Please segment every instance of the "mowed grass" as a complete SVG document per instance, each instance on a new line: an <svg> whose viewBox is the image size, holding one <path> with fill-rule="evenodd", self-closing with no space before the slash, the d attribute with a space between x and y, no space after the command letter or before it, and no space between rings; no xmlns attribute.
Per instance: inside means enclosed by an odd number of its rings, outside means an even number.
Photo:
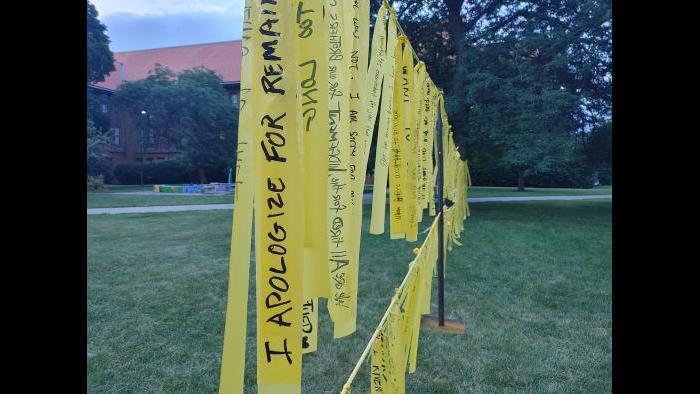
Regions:
<svg viewBox="0 0 700 394"><path fill-rule="evenodd" d="M144 185L105 185L105 190L100 193L104 193L127 192L136 192L149 191L153 191L153 186L155 185L149 184Z"/></svg>
<svg viewBox="0 0 700 394"><path fill-rule="evenodd" d="M421 331L417 372L407 376L407 393L519 392L610 392L611 384L611 201L563 201L559 202L518 202L473 204L461 245L448 252L446 290L446 316L464 321L468 327L466 336ZM101 215L88 217L88 392L217 392L226 298L231 222L230 210L160 214ZM366 208L361 256L358 332L348 337L332 341L332 327L322 302L321 308L318 352L304 356L303 393L339 392L389 303L395 287L402 281L416 244L367 234L369 212ZM254 296L249 298L246 392L255 393ZM368 366L363 366L353 385L353 392L369 392ZM426 217L420 228L428 226L431 220ZM251 276L251 296L254 292L254 280Z"/></svg>
<svg viewBox="0 0 700 394"><path fill-rule="evenodd" d="M233 195L170 195L166 193L159 195L130 195L114 194L121 192L132 192L153 191L152 186L110 186L107 192L87 193L87 208L124 207L147 206L188 205L211 204L227 204L232 203ZM612 194L612 186L602 186L589 189L543 188L527 188L522 192L518 192L516 188L504 187L481 187L475 186L470 188L469 196L473 198L478 197L506 197L552 196L569 195L605 195ZM365 193L371 193L372 189L370 185L365 188Z"/></svg>
<svg viewBox="0 0 700 394"><path fill-rule="evenodd" d="M196 194L190 195L168 195L166 192L161 195L126 195L110 193L87 193L87 208L125 207L148 206L192 205L209 204L231 204L233 201L233 194L221 195L200 195Z"/></svg>
<svg viewBox="0 0 700 394"><path fill-rule="evenodd" d="M599 186L587 189L563 188L532 188L528 187L523 191L518 191L516 187L499 187L477 186L473 186L469 188L469 197L517 197L540 196L558 196L565 195L569 196L578 195L612 195L612 186Z"/></svg>

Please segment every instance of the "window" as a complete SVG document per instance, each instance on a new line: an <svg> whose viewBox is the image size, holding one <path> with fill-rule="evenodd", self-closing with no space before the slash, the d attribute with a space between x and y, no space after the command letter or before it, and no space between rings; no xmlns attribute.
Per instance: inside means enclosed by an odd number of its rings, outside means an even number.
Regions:
<svg viewBox="0 0 700 394"><path fill-rule="evenodd" d="M103 104L105 103L101 104L101 110L103 113L107 113L108 112L108 108L107 104Z"/></svg>
<svg viewBox="0 0 700 394"><path fill-rule="evenodd" d="M152 162L154 159L151 157L150 157L145 160L148 162Z"/></svg>
<svg viewBox="0 0 700 394"><path fill-rule="evenodd" d="M118 127L116 127L111 129L113 140L114 141L112 141L114 145L120 145L120 128Z"/></svg>
<svg viewBox="0 0 700 394"><path fill-rule="evenodd" d="M231 101L234 108L238 108L239 106L239 94L237 93L235 93L231 95Z"/></svg>
<svg viewBox="0 0 700 394"><path fill-rule="evenodd" d="M149 128L148 135L148 143L151 144L155 144L155 134L154 130L150 129Z"/></svg>

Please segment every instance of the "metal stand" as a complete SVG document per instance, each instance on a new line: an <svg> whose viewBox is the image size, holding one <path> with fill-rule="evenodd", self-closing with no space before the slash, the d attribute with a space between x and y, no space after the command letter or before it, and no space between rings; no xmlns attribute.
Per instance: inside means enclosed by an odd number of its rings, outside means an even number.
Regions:
<svg viewBox="0 0 700 394"><path fill-rule="evenodd" d="M455 320L448 320L448 325L445 324L444 309L444 226L444 218L443 214L444 206L443 192L444 188L444 171L443 148L442 132L441 105L438 105L437 128L437 163L438 168L436 181L437 185L436 196L436 210L440 215L438 222L438 246L439 244L437 265L438 275L438 316L436 320L434 316L423 316L421 319L421 328L433 331L439 331L449 333L457 333L464 334L467 326L463 323Z"/></svg>

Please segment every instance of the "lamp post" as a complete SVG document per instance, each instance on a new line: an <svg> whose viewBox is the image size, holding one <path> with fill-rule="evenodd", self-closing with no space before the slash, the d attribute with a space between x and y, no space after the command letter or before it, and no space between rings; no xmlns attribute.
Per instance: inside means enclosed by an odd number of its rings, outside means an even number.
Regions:
<svg viewBox="0 0 700 394"><path fill-rule="evenodd" d="M145 134L143 131L143 126L140 131L140 138L141 154L145 153ZM143 158L144 160L143 156L142 159L139 169L140 167L140 183L142 187L144 183L143 180ZM146 125L148 124L148 117L146 117L147 113L147 111L145 110L141 110L140 113L145 119Z"/></svg>

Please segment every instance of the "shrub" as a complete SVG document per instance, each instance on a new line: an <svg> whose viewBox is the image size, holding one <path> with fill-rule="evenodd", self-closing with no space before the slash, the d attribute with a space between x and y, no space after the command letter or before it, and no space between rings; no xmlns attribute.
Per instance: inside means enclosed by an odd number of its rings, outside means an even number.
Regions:
<svg viewBox="0 0 700 394"><path fill-rule="evenodd" d="M526 172L525 177L525 187L578 188L589 188L593 187L595 179L595 175L592 169L584 164L580 161L574 160L560 163L548 170L536 172L531 170ZM509 171L498 165L495 161L477 160L469 160L469 166L473 184L479 186L490 186L513 187L517 187L517 173L514 171Z"/></svg>
<svg viewBox="0 0 700 394"><path fill-rule="evenodd" d="M195 177L191 168L181 161L177 160L162 160L164 161L149 162L144 164L138 163L121 163L116 166L113 171L116 178L121 184L139 184L141 181L141 172L143 169L143 184L149 184L172 183L190 183L194 181Z"/></svg>
<svg viewBox="0 0 700 394"><path fill-rule="evenodd" d="M612 170L607 169L605 170L599 170L597 174L597 177L600 185L608 186L612 185Z"/></svg>
<svg viewBox="0 0 700 394"><path fill-rule="evenodd" d="M88 174L87 179L87 190L90 191L100 191L104 190L104 179L102 175L96 176L89 176Z"/></svg>
<svg viewBox="0 0 700 394"><path fill-rule="evenodd" d="M107 183L114 183L114 175L111 167L110 160L105 158L99 159L94 157L90 157L87 161L87 175L95 177L98 176L102 176L106 184Z"/></svg>
<svg viewBox="0 0 700 394"><path fill-rule="evenodd" d="M526 186L537 187L580 188L592 188L594 185L595 178L592 170L586 166L582 165L570 164L571 165L562 166L546 172L535 173L526 177Z"/></svg>
<svg viewBox="0 0 700 394"><path fill-rule="evenodd" d="M113 170L114 175L117 181L122 184L136 184L140 183L140 163L134 163L128 162L126 163L121 163L116 165Z"/></svg>

